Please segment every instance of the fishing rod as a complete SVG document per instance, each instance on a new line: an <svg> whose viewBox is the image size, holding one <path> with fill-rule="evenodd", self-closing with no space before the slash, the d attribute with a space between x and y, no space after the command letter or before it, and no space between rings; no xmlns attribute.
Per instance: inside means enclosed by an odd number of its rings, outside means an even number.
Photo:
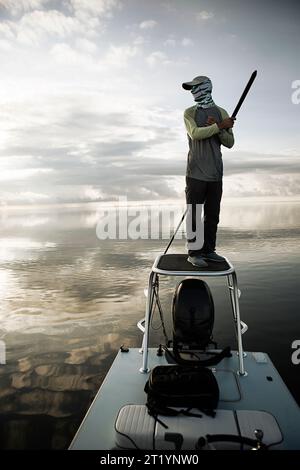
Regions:
<svg viewBox="0 0 300 470"><path fill-rule="evenodd" d="M236 119L236 117L248 93L257 75L257 70L255 70L251 75L251 76L239 100L231 116L231 119ZM170 240L164 252L164 254L166 254L172 243L187 213L187 209L186 209L177 227Z"/></svg>

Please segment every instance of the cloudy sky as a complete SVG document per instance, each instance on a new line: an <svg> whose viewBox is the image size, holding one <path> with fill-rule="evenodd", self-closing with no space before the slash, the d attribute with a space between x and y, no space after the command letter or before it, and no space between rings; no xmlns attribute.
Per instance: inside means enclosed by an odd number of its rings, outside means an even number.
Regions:
<svg viewBox="0 0 300 470"><path fill-rule="evenodd" d="M213 96L216 103L231 113L253 69L259 70L257 79L235 125L236 146L231 150L224 150L225 196L300 196L299 160L300 152L299 118L300 114L300 94L292 87L300 84L299 54L300 48L300 3L295 1L187 0L0 0L0 203L4 205L94 201L109 200L125 195L132 200L183 197L187 139L183 121L183 110L193 104L191 94L181 88L181 83L201 74L210 76L214 84Z"/></svg>

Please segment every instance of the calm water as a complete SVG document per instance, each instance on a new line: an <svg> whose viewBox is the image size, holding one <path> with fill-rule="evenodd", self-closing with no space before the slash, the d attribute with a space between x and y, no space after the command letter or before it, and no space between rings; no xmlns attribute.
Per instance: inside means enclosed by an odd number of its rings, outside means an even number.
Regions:
<svg viewBox="0 0 300 470"><path fill-rule="evenodd" d="M1 210L0 275L0 339L6 343L7 363L0 366L0 448L66 448L100 385L120 345L140 346L141 338L135 323L143 317L145 300L143 294L150 266L165 245L165 240L103 241L97 240L95 227L99 219L97 206ZM300 338L299 240L300 226L300 203L259 203L234 205L224 202L219 237L219 251L229 257L236 266L241 291L241 312L250 329L243 338L246 349L267 351L300 404L300 367L291 363L291 341ZM229 344L235 345L228 295L222 280L212 280L208 282L213 292L216 308L215 338L221 346ZM177 281L165 278L161 280L161 291L165 315L169 317L169 303ZM184 252L184 244L182 240L176 240L172 251ZM161 331L152 332L152 345L161 339ZM160 326L156 316L153 327Z"/></svg>

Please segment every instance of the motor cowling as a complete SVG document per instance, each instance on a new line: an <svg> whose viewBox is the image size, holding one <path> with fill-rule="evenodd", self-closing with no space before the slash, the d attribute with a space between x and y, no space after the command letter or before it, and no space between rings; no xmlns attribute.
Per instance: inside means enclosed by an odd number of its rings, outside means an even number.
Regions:
<svg viewBox="0 0 300 470"><path fill-rule="evenodd" d="M180 282L177 287L174 294L172 309L173 325L173 351L176 352L194 350L205 350L211 340L214 326L214 304L210 289L206 282L199 279L187 278Z"/></svg>

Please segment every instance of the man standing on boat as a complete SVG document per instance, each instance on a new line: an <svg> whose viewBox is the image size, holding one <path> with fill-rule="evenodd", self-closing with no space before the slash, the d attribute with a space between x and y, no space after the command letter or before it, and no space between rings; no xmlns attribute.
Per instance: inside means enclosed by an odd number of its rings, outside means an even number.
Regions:
<svg viewBox="0 0 300 470"><path fill-rule="evenodd" d="M216 253L216 238L222 192L223 164L222 160L221 145L231 148L234 144L234 138L232 130L234 121L225 110L215 104L211 96L212 88L212 81L207 76L197 76L190 82L183 83L182 87L186 90L190 90L196 103L184 111L184 120L188 136L189 148L186 175L186 201L188 206L187 219L187 231L188 261L196 266L203 267L209 266L206 261L224 262L224 258ZM202 221L201 212L197 211L197 205L204 208L204 235L201 240L201 247L199 244ZM192 238L189 237L192 232Z"/></svg>

